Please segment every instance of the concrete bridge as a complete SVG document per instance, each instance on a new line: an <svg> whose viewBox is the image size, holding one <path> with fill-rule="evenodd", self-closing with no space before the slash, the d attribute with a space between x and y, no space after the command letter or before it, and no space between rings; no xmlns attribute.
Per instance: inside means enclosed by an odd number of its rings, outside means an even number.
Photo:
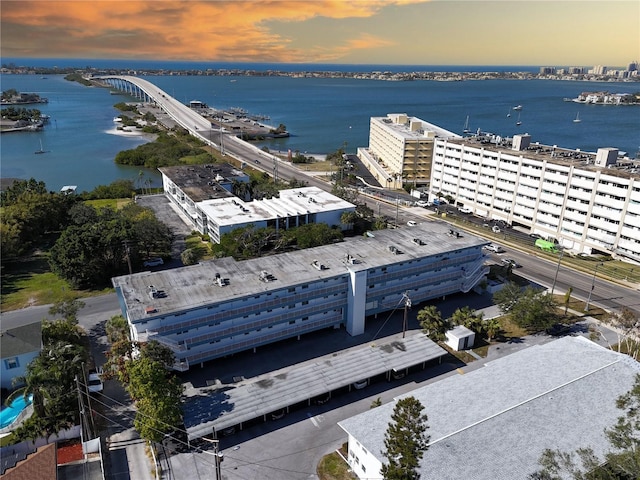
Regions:
<svg viewBox="0 0 640 480"><path fill-rule="evenodd" d="M152 83L139 77L129 76L114 75L112 76L99 76L93 77L93 80L101 81L115 89L139 99L144 102L150 103L154 103L161 108L176 122L192 134L211 146L218 148L218 145L211 141L213 131L219 134L221 130L217 129L213 130L211 122L192 109L180 102Z"/></svg>

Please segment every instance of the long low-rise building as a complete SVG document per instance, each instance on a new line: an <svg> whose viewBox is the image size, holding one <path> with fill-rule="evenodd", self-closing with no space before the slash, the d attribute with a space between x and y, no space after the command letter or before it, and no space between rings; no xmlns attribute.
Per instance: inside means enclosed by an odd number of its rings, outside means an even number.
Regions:
<svg viewBox="0 0 640 480"><path fill-rule="evenodd" d="M330 226L346 227L341 223L341 215L346 212L354 212L356 206L317 187L304 187L285 190L281 190L278 197L260 200L244 201L251 197L247 188L249 177L243 172L229 165L204 165L194 166L164 167L159 169L162 175L165 195L177 206L190 221L193 227L203 234L209 235L212 242L219 243L222 235L235 229L252 225L257 228L271 227L283 230L313 223L324 223Z"/></svg>
<svg viewBox="0 0 640 480"><path fill-rule="evenodd" d="M595 153L591 153L532 143L530 135L516 135L510 139L488 134L480 134L459 139L435 139L430 191L432 199L438 196L450 197L459 206L464 206L477 215L525 227L531 232L548 239L557 240L563 247L576 253L590 253L601 252L615 255L640 263L640 161L621 157L616 148L601 148Z"/></svg>
<svg viewBox="0 0 640 480"><path fill-rule="evenodd" d="M203 262L197 265L159 272L145 272L113 278L113 282L123 313L129 324L132 339L141 341L156 340L170 347L176 356L176 370L186 370L192 365L321 329L345 327L349 334L358 335L364 333L366 317L402 306L408 297L414 304L460 292L468 292L489 273L481 247L488 242L473 235L456 232L443 222L430 222L411 227L379 231L340 243L243 261L225 258Z"/></svg>
<svg viewBox="0 0 640 480"><path fill-rule="evenodd" d="M602 461L606 452L613 450L605 433L625 413L616 407L616 399L631 390L640 372L640 364L628 356L602 347L583 337L570 336L542 345L532 346L487 363L483 367L465 374L451 376L409 392L389 403L339 422L339 426L348 434L348 462L355 475L362 480L381 479L381 466L386 463L385 432L392 421L392 414L399 398L414 397L424 406L427 419L428 447L417 469L418 477L424 480L471 479L476 480L526 480L542 468L539 461L545 449L574 452L581 448L590 448Z"/></svg>

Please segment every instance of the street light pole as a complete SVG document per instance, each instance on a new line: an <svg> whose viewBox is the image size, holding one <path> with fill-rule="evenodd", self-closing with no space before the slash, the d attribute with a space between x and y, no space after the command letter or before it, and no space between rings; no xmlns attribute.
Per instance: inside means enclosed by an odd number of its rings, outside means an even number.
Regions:
<svg viewBox="0 0 640 480"><path fill-rule="evenodd" d="M555 274L554 279L551 290L551 295L553 295L560 267L561 263L561 260L564 252L563 248L562 250L561 248L559 257Z"/></svg>
<svg viewBox="0 0 640 480"><path fill-rule="evenodd" d="M585 307L585 312L589 312L589 306L591 299L592 293L594 289L595 285L595 281L598 267L602 265L602 263L597 263L595 266L594 270L594 274L593 274L591 287Z"/></svg>

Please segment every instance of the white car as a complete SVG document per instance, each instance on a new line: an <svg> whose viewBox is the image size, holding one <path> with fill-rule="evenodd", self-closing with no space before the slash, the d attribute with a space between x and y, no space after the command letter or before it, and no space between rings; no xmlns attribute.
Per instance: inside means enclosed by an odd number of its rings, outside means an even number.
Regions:
<svg viewBox="0 0 640 480"><path fill-rule="evenodd" d="M368 381L366 378L365 380L361 380L356 382L352 384L353 388L357 389L358 390L363 389L368 385Z"/></svg>
<svg viewBox="0 0 640 480"><path fill-rule="evenodd" d="M429 206L429 202L428 201L420 200L415 203L416 206L421 207L427 207Z"/></svg>
<svg viewBox="0 0 640 480"><path fill-rule="evenodd" d="M148 260L143 263L144 267L153 267L163 265L164 263L163 259L159 257L155 257L157 258L152 258Z"/></svg>
<svg viewBox="0 0 640 480"><path fill-rule="evenodd" d="M466 214L470 214L472 213L472 209L468 207L461 207L457 210L461 213Z"/></svg>
<svg viewBox="0 0 640 480"><path fill-rule="evenodd" d="M103 391L103 384L100 375L94 371L89 373L88 378L88 388L89 392L93 393L97 393Z"/></svg>
<svg viewBox="0 0 640 480"><path fill-rule="evenodd" d="M407 225L411 227L417 226L417 222L412 220L411 220L407 222Z"/></svg>

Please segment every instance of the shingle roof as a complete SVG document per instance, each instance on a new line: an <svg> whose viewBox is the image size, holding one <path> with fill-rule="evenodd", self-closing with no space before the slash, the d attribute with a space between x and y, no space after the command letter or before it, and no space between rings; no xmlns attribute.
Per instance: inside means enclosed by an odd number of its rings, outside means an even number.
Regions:
<svg viewBox="0 0 640 480"><path fill-rule="evenodd" d="M0 332L0 352L1 358L8 358L40 350L41 348L41 322L40 321L11 329L4 330Z"/></svg>
<svg viewBox="0 0 640 480"><path fill-rule="evenodd" d="M404 395L416 397L424 406L428 418L430 445L422 460L421 479L513 480L524 479L540 468L538 461L543 450L547 448L573 451L580 447L590 447L600 456L610 447L602 430L613 425L622 412L615 407L615 400L631 388L640 369L640 364L628 357L603 348L582 337L566 337L546 344L530 347L513 354L488 363L482 368L463 375L454 375ZM395 401L338 423L372 454L382 461L383 441Z"/></svg>

